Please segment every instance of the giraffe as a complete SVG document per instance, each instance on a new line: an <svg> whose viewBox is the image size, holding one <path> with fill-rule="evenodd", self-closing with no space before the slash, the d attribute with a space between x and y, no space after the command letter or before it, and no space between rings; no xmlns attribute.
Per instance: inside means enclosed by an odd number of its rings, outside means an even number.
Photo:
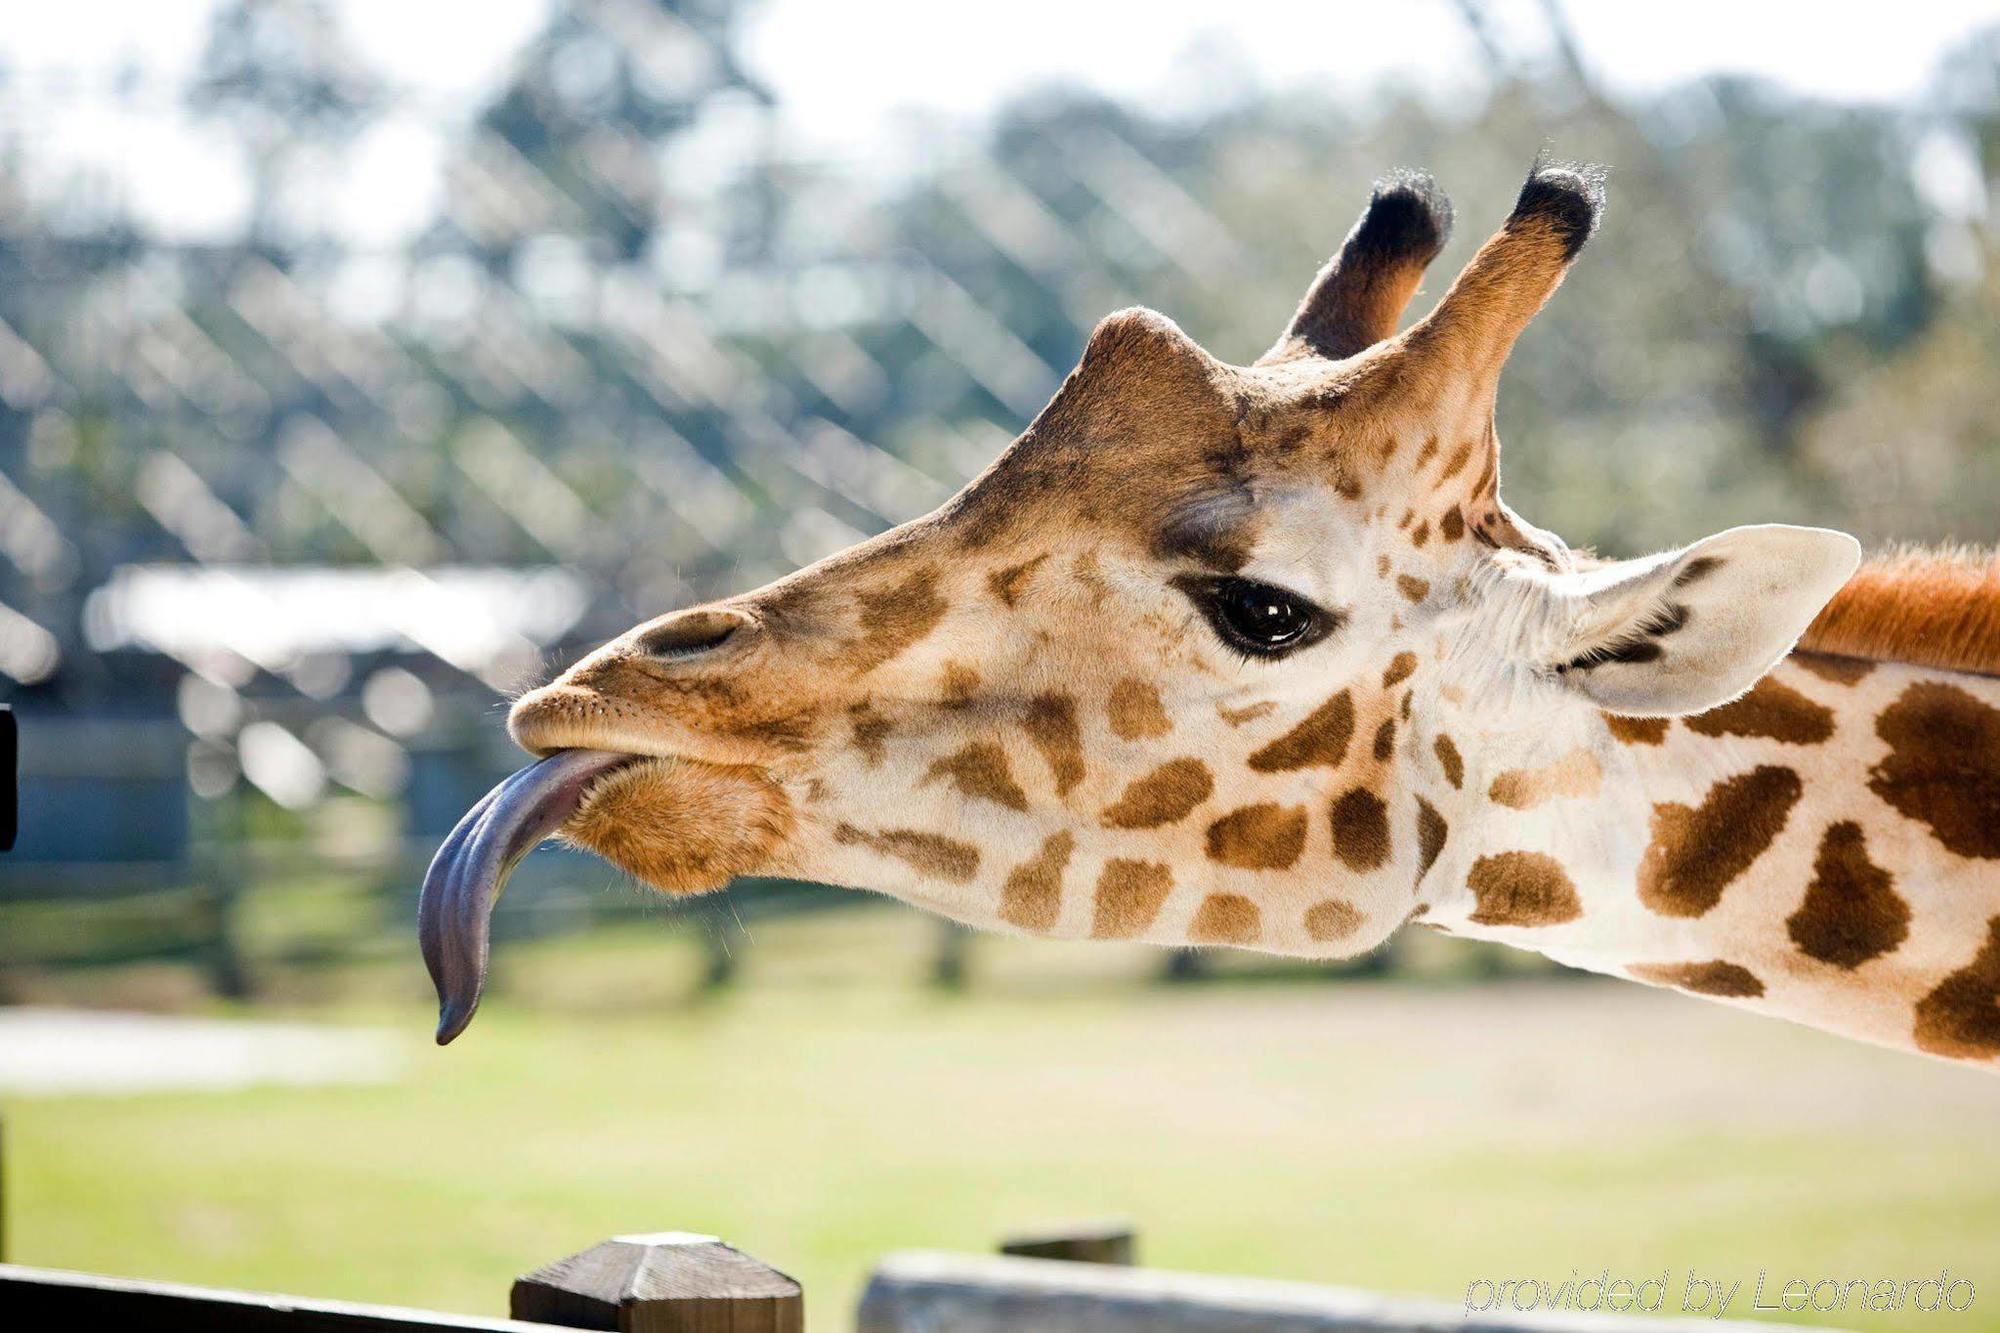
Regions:
<svg viewBox="0 0 2000 1333"><path fill-rule="evenodd" d="M1051 402L986 472L938 510L752 592L642 623L512 704L511 735L538 759L477 804L440 850L426 880L420 928L448 1042L470 1021L486 976L488 915L508 869L544 836L559 835L667 894L699 893L751 872L868 887L979 928L1336 958L1365 952L1411 921L1876 1042L1993 1069L2000 1047L2000 564L1921 554L1863 566L1852 536L1780 524L1735 528L1649 558L1601 560L1524 521L1500 497L1494 399L1508 352L1600 222L1602 172L1537 163L1508 216L1427 315L1396 331L1452 220L1450 205L1427 175L1385 178L1273 347L1250 366L1224 365L1162 315L1136 308L1107 316Z"/></svg>

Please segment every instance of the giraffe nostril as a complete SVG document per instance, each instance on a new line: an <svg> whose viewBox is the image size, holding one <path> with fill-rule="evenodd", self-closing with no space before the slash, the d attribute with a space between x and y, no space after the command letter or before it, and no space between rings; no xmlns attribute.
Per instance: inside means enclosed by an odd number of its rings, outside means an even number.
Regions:
<svg viewBox="0 0 2000 1333"><path fill-rule="evenodd" d="M684 658L712 651L736 635L749 624L748 618L736 612L705 610L694 610L673 615L639 633L634 641L638 649L651 655L670 658Z"/></svg>

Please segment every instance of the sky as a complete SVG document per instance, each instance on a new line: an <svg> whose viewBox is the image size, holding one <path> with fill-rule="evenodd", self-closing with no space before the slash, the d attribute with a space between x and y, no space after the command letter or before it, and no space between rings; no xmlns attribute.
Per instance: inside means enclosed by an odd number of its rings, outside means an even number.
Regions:
<svg viewBox="0 0 2000 1333"><path fill-rule="evenodd" d="M1013 0L1007 5L966 6L892 0L771 0L749 34L749 55L806 123L824 126L839 141L863 135L901 102L972 115L1023 84L1063 78L1142 100L1171 94L1176 64L1195 46L1226 42L1266 84L1360 89L1388 75L1439 89L1480 77L1486 63L1454 0L1145 0L1144 4L1059 0ZM1718 70L1759 74L1797 90L1845 99L1901 100L1920 87L1941 53L1965 35L2000 18L1995 0L1902 0L1890 8L1854 5L1852 12L1882 15L1871 21L1828 21L1841 6L1792 0L1678 0L1666 5L1616 0L1568 0L1564 7L1587 67L1614 89L1644 92ZM1531 57L1547 50L1542 0L1487 0L1481 5L1503 46Z"/></svg>
<svg viewBox="0 0 2000 1333"><path fill-rule="evenodd" d="M956 5L914 0L751 0L742 57L776 94L793 141L803 150L865 162L913 116L973 123L1014 92L1057 81L1082 84L1164 111L1181 111L1226 94L1218 70L1266 87L1350 89L1356 97L1388 78L1446 95L1482 83L1488 64L1454 0L1143 0L1012 0L1006 5ZM248 191L228 153L177 110L177 89L197 60L215 0L68 0L17 7L0 31L0 57L10 78L33 89L36 124L9 126L30 149L30 175L93 168L160 232L188 237L223 233L241 219ZM1673 5L1635 5L1622 0L1570 0L1564 5L1586 65L1611 90L1642 93L1719 70L1761 75L1797 91L1846 100L1901 101L1921 87L1942 53L1976 29L2000 21L2000 0L1898 0L1891 16L1872 6L1849 11L1883 16L1833 23L1825 0L1677 0ZM335 0L354 47L391 83L408 91L424 114L389 118L364 140L320 203L359 244L392 245L428 217L449 132L504 75L514 54L545 20L552 0ZM1535 60L1548 52L1542 0L1485 0L1493 36L1513 59ZM122 103L106 94L120 77L138 94Z"/></svg>

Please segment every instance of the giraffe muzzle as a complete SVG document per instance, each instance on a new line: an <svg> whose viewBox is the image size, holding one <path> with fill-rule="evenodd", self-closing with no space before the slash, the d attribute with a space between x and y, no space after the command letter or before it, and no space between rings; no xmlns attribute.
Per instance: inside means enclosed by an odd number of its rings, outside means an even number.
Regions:
<svg viewBox="0 0 2000 1333"><path fill-rule="evenodd" d="M419 910L421 950L439 997L440 1015L436 1038L440 1045L451 1042L470 1023L483 991L488 967L491 912L508 877L524 856L576 814L591 783L637 757L631 754L589 749L564 749L521 769L495 787L461 818L432 859L423 884Z"/></svg>

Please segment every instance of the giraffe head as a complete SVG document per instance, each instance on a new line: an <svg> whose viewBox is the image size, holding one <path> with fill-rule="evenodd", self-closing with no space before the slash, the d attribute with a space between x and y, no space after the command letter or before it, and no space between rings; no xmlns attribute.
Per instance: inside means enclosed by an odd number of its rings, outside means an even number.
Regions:
<svg viewBox="0 0 2000 1333"><path fill-rule="evenodd" d="M1461 741L1503 734L1562 708L1659 715L1705 708L1743 691L1779 657L1855 564L1850 537L1796 527L1738 529L1652 559L1606 565L1519 519L1500 498L1494 400L1502 362L1597 224L1603 196L1595 173L1538 167L1506 220L1429 314L1399 335L1395 326L1450 228L1450 206L1425 176L1383 182L1272 350L1248 367L1220 363L1162 315L1133 309L1106 318L1052 402L989 469L939 510L751 593L643 623L515 703L508 723L517 742L545 759L494 791L441 849L426 886L425 949L445 1003L441 1040L468 1022L485 969L485 918L508 864L551 831L670 893L700 892L753 872L872 887L968 923L1043 934L1227 943L1301 954L1344 955L1370 948L1411 915L1460 809Z"/></svg>

